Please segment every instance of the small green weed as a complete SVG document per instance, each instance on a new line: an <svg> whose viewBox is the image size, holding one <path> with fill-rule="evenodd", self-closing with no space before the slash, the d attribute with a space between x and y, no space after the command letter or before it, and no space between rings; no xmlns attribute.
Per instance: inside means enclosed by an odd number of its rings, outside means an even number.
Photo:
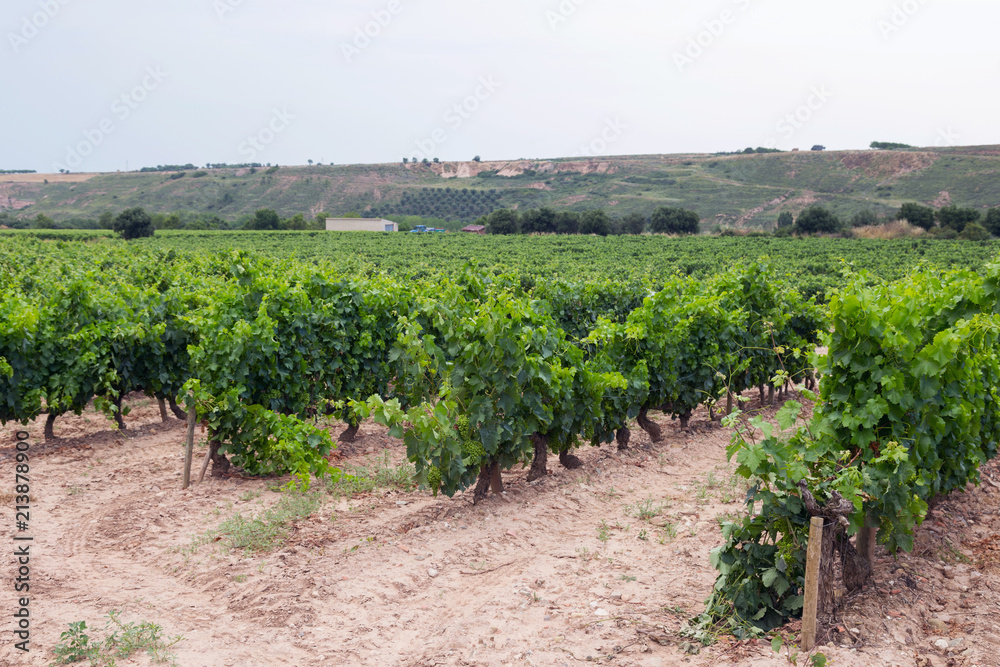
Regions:
<svg viewBox="0 0 1000 667"><path fill-rule="evenodd" d="M656 503L651 496L646 499L635 503L635 505L626 505L624 509L626 515L635 517L641 520L648 521L662 514L667 507L665 503Z"/></svg>
<svg viewBox="0 0 1000 667"><path fill-rule="evenodd" d="M658 540L660 544L665 544L669 541L673 541L677 536L677 531L676 526L672 523L666 523L660 532Z"/></svg>
<svg viewBox="0 0 1000 667"><path fill-rule="evenodd" d="M622 494L612 486L601 496L604 501L610 501L616 498L621 497Z"/></svg>
<svg viewBox="0 0 1000 667"><path fill-rule="evenodd" d="M86 661L95 667L115 667L117 659L128 659L134 654L141 651L148 654L152 662L159 664L165 663L173 666L177 665L176 658L169 650L183 640L182 636L164 637L160 625L144 621L137 623L123 623L120 618L121 612L113 610L108 613L108 620L105 626L105 633L109 633L102 641L93 641L87 633L86 621L70 623L70 629L60 635L60 643L53 649L56 659L51 665L60 665Z"/></svg>
<svg viewBox="0 0 1000 667"><path fill-rule="evenodd" d="M610 527L606 522L602 520L601 524L597 527L597 536L599 541L605 542L609 541L610 537Z"/></svg>

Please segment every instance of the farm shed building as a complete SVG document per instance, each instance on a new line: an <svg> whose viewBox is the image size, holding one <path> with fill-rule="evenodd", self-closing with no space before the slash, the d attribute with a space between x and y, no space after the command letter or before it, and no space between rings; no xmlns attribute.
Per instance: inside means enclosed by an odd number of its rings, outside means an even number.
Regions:
<svg viewBox="0 0 1000 667"><path fill-rule="evenodd" d="M328 218L326 221L326 231L364 231L387 232L398 232L398 224L392 221L383 219L345 218Z"/></svg>

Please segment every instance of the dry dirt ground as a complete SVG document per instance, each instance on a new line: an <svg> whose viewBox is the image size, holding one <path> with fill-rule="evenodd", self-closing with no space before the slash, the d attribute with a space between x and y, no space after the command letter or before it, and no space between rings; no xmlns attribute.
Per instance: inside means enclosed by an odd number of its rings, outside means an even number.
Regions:
<svg viewBox="0 0 1000 667"><path fill-rule="evenodd" d="M98 412L58 420L55 443L42 444L42 422L32 424L31 485L31 653L16 652L12 639L14 499L13 425L0 431L0 502L5 538L0 604L0 665L45 665L68 623L82 620L100 630L109 610L120 610L124 621L151 621L184 638L173 650L181 666L291 665L574 665L591 662L623 666L792 664L761 641L739 642L726 637L694 654L680 650L682 622L701 611L715 579L707 555L720 541L717 518L740 510L743 490L726 460L727 431L697 412L689 432L661 417L665 440L655 446L636 429L629 450L620 454L610 445L580 451L585 467L571 472L550 461L550 476L530 485L521 470L505 475L506 492L473 507L468 497L444 498L398 485L348 497L327 494L320 510L293 525L286 541L268 553L228 551L207 534L233 515L255 516L279 500L281 479L212 479L180 491L184 423L174 420L162 425L155 405L138 399L122 435ZM992 466L982 487L944 500L918 531L916 550L895 560L880 550L873 587L848 600L820 649L835 665L1000 665L1000 474ZM355 443L343 446L338 464L349 469L388 457L393 465L405 464L405 449L377 425L366 423ZM143 654L118 665L150 665Z"/></svg>

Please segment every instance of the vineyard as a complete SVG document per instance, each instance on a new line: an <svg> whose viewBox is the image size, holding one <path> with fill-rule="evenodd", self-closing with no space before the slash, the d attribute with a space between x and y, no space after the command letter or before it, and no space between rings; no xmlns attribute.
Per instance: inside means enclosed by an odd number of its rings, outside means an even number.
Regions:
<svg viewBox="0 0 1000 667"><path fill-rule="evenodd" d="M687 428L700 409L735 433L727 453L747 482L747 515L722 523L722 544L710 554L719 578L703 613L684 630L691 641L708 643L723 630L742 638L762 636L801 614L808 523L814 515L829 519L823 547L829 555L821 607L832 615L838 584L853 592L868 584L874 570L860 540L874 537L891 553L913 549L913 532L935 498L979 481L979 467L996 457L1000 434L1000 269L993 244L750 239L419 239L388 235L224 234L174 233L137 243L48 241L22 236L0 236L0 422L26 423L45 415L45 437L55 439L63 416L82 413L92 404L125 431L130 427L126 396L144 394L157 401L163 419L193 410L206 429L213 475L288 475L299 489L340 474L331 460L335 435L346 445L370 419L404 442L417 484L435 496L463 494L478 503L503 492L509 471L528 467L528 483L545 478L551 457L567 470L579 468L586 451L606 444L627 453L637 428L654 444L665 437L652 412ZM771 423L747 408L751 395L760 407L791 398ZM333 418L344 424L334 435L323 425ZM807 412L800 397L816 404Z"/></svg>

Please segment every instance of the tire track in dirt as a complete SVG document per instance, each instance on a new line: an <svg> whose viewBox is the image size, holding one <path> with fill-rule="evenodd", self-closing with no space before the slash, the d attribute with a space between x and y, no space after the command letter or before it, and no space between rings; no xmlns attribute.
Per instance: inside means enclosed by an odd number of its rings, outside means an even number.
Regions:
<svg viewBox="0 0 1000 667"><path fill-rule="evenodd" d="M653 446L644 432L634 431L630 450L618 452L613 444L579 451L584 468L568 472L553 461L548 477L527 484L525 469L505 474L506 493L474 506L462 496L449 499L403 489L384 489L343 500L331 498L321 511L292 525L288 540L269 554L249 555L191 542L235 513L254 514L277 501L276 480L211 480L182 493L179 488L183 427L112 442L96 438L92 449L41 456L32 465L47 491L38 501L37 647L52 647L69 621L84 620L100 629L108 609L121 609L126 620L150 620L187 639L175 649L181 666L278 665L571 665L589 658L629 667L677 664L781 664L765 645L723 643L690 657L676 649L681 621L700 611L716 577L706 556L720 540L716 519L740 508L741 494L725 486L730 470L724 452L730 436L699 411L688 431L657 415L666 440ZM918 534L918 553L896 560L880 555L876 587L845 610L842 622L864 634L837 634L824 652L843 666L941 664L923 622L944 614L950 639L965 637L971 652L954 654L954 665L987 664L1000 633L995 623L1000 548L990 536L1000 528L995 495L976 492L983 510L963 513L964 501L942 503ZM344 464L365 464L364 456L404 458L405 446L368 423ZM980 577L964 562L933 575L935 556L952 553L944 541L970 532L984 559ZM893 594L903 566L920 589ZM890 620L885 613L904 606L919 617ZM654 501L656 516L637 517L638 505ZM967 539L959 557L977 562ZM11 647L0 635L0 665ZM893 635L881 636L883 623Z"/></svg>

